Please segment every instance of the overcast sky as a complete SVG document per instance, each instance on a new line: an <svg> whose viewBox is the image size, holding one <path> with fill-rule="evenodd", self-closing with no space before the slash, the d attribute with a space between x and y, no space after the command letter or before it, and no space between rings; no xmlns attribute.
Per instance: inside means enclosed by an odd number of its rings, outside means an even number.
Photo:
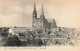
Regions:
<svg viewBox="0 0 80 51"><path fill-rule="evenodd" d="M44 13L46 18L49 19L53 19L54 18L57 23L58 26L63 27L69 27L80 28L80 1L78 0L35 0L37 11L38 17L40 17L41 7L43 2L44 9ZM9 27L14 26L24 26L31 27L32 25L32 16L33 8L34 0L0 0L0 24L1 28L3 26L11 26Z"/></svg>

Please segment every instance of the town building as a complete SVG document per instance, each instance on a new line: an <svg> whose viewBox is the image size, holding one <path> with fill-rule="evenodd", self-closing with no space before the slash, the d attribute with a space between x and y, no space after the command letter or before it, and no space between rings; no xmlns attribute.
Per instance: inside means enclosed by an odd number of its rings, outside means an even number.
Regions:
<svg viewBox="0 0 80 51"><path fill-rule="evenodd" d="M25 36L27 34L27 30L29 30L25 27L11 27L9 30L9 34L14 35L16 35L21 36L19 35Z"/></svg>

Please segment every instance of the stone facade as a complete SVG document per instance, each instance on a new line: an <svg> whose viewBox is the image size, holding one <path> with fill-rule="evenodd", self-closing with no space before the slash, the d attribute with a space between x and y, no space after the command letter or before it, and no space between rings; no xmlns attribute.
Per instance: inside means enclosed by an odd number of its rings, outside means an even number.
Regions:
<svg viewBox="0 0 80 51"><path fill-rule="evenodd" d="M33 29L47 29L56 28L57 27L56 23L54 19L52 20L54 21L50 22L45 18L44 13L43 6L42 6L40 18L37 18L37 15L36 6L34 2L34 7L32 20L32 25Z"/></svg>

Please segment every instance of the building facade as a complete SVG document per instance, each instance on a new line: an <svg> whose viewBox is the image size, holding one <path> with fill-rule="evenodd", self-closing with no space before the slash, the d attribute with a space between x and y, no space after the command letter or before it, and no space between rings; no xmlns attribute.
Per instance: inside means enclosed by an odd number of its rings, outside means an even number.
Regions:
<svg viewBox="0 0 80 51"><path fill-rule="evenodd" d="M27 34L27 30L29 30L25 27L11 27L9 30L9 34L16 35L26 35Z"/></svg>
<svg viewBox="0 0 80 51"><path fill-rule="evenodd" d="M32 25L33 29L47 29L56 28L57 27L56 23L54 19L52 20L54 21L50 22L45 18L43 7L43 5L41 11L40 18L37 17L37 15L36 6L34 2L34 6L32 19Z"/></svg>

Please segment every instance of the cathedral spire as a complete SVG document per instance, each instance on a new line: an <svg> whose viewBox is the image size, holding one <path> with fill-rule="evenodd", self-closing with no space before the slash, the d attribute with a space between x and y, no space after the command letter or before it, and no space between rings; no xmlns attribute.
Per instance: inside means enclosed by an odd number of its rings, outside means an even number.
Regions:
<svg viewBox="0 0 80 51"><path fill-rule="evenodd" d="M42 3L41 13L40 17L41 19L45 19L43 7L43 5Z"/></svg>
<svg viewBox="0 0 80 51"><path fill-rule="evenodd" d="M42 4L41 15L45 16L44 15L43 4Z"/></svg>
<svg viewBox="0 0 80 51"><path fill-rule="evenodd" d="M37 18L37 14L35 2L34 1L34 5L33 14L33 19L36 19Z"/></svg>
<svg viewBox="0 0 80 51"><path fill-rule="evenodd" d="M34 11L36 11L36 6L34 1Z"/></svg>

